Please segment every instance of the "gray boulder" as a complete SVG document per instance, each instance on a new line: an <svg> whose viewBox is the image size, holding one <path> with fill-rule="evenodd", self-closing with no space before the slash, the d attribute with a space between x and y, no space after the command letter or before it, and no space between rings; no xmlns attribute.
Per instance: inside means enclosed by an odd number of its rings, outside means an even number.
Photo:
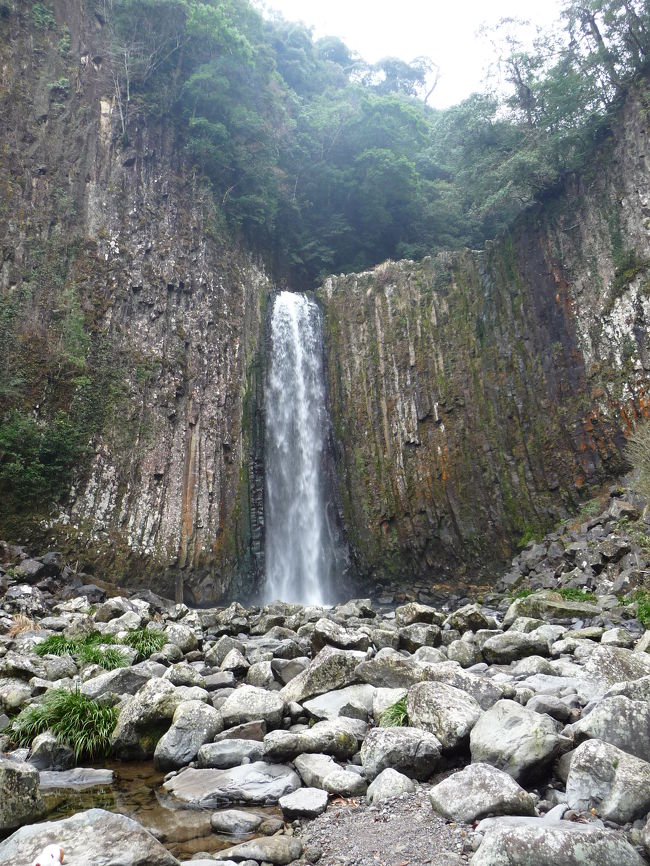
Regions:
<svg viewBox="0 0 650 866"><path fill-rule="evenodd" d="M361 684L347 687L326 693L303 703L303 707L310 715L319 720L333 719L342 716L348 716L352 713L355 706L362 706L368 715L372 710L373 698L376 690L373 686L366 684Z"/></svg>
<svg viewBox="0 0 650 866"><path fill-rule="evenodd" d="M342 769L330 756L321 754L301 754L294 762L295 767L306 786L318 788L333 794L344 796L356 796L365 793L367 785L366 781L356 772Z"/></svg>
<svg viewBox="0 0 650 866"><path fill-rule="evenodd" d="M395 621L398 627L402 628L410 625L414 623L432 623L440 626L444 621L444 616L438 612L435 608L416 602L410 602L395 609Z"/></svg>
<svg viewBox="0 0 650 866"><path fill-rule="evenodd" d="M112 770L106 769L78 768L62 771L40 771L39 776L39 784L41 791L56 789L64 789L81 790L96 787L104 787L113 783L114 779L114 774Z"/></svg>
<svg viewBox="0 0 650 866"><path fill-rule="evenodd" d="M298 818L302 818L313 819L326 810L328 801L328 793L318 788L301 788L294 792L283 797L279 801L279 805L282 810L285 821L291 821Z"/></svg>
<svg viewBox="0 0 650 866"><path fill-rule="evenodd" d="M549 717L538 714L511 700L501 700L485 712L473 728L470 735L470 747L473 763L484 762L503 770L518 781L540 771L551 762L559 750L560 741L553 720Z"/></svg>
<svg viewBox="0 0 650 866"><path fill-rule="evenodd" d="M529 825L495 827L487 833L472 860L472 866L561 866L634 866L645 866L644 861L631 845L617 834L591 826L562 821Z"/></svg>
<svg viewBox="0 0 650 866"><path fill-rule="evenodd" d="M320 722L312 727L300 732L280 731L273 731L264 738L264 756L266 760L278 761L291 760L301 753L323 753L331 755L341 760L352 757L358 750L358 739L356 733L352 731L346 719L336 719Z"/></svg>
<svg viewBox="0 0 650 866"><path fill-rule="evenodd" d="M525 657L535 655L539 656L548 655L548 643L544 638L533 633L525 633L514 631L508 631L489 638L482 647L482 653L485 661L491 664L507 664Z"/></svg>
<svg viewBox="0 0 650 866"><path fill-rule="evenodd" d="M412 686L408 691L406 707L410 725L430 732L437 738L443 751L455 750L464 746L467 742L471 731L481 715L482 711L477 701L467 693L444 683L434 682L424 682Z"/></svg>
<svg viewBox="0 0 650 866"><path fill-rule="evenodd" d="M283 700L287 703L294 701L301 704L306 700L342 687L350 685L358 681L355 671L356 667L365 657L365 653L352 650L346 651L325 646L316 656L305 670L287 683L279 693Z"/></svg>
<svg viewBox="0 0 650 866"><path fill-rule="evenodd" d="M74 752L71 747L61 743L51 732L47 731L35 737L31 745L29 763L39 770L66 770L72 768L75 764Z"/></svg>
<svg viewBox="0 0 650 866"><path fill-rule="evenodd" d="M419 728L405 727L377 728L371 730L363 743L361 750L361 759L367 778L373 780L384 769L391 768L411 778L423 780L429 777L437 765L440 757L440 743L434 735Z"/></svg>
<svg viewBox="0 0 650 866"><path fill-rule="evenodd" d="M157 743L154 754L154 763L156 768L164 772L185 766L195 758L201 746L212 741L213 737L223 730L223 720L220 712L211 706L199 701L185 701L178 706L172 719L172 725Z"/></svg>
<svg viewBox="0 0 650 866"><path fill-rule="evenodd" d="M378 803L393 799L405 793L413 793L417 788L417 783L403 774L391 768L387 768L380 773L368 787L366 797L369 803Z"/></svg>
<svg viewBox="0 0 650 866"><path fill-rule="evenodd" d="M224 726L228 728L255 720L261 719L265 721L268 728L275 728L281 725L285 709L285 703L280 693L267 691L253 686L244 685L233 692L221 707L221 713L223 717Z"/></svg>
<svg viewBox="0 0 650 866"><path fill-rule="evenodd" d="M139 691L122 706L119 718L111 739L111 748L115 757L122 760L143 760L153 756L158 740L168 730L177 707L184 699L182 692L167 681L160 679L151 679Z"/></svg>
<svg viewBox="0 0 650 866"><path fill-rule="evenodd" d="M405 657L389 647L385 647L377 652L373 659L361 661L356 668L357 675L360 680L378 688L406 688L425 679L425 666L412 657Z"/></svg>
<svg viewBox="0 0 650 866"><path fill-rule="evenodd" d="M0 832L4 833L20 826L31 820L36 820L43 814L44 806L39 793L39 774L37 769L29 764L7 759L0 755Z"/></svg>
<svg viewBox="0 0 650 866"><path fill-rule="evenodd" d="M650 761L650 702L633 700L621 695L605 698L596 704L590 712L573 725L573 733L578 741L587 738L600 739L646 761Z"/></svg>
<svg viewBox="0 0 650 866"><path fill-rule="evenodd" d="M514 689L508 685L494 682L488 678L463 669L455 662L449 661L434 665L426 665L422 679L427 681L444 683L466 692L474 698L484 711L503 698L508 698L514 696Z"/></svg>
<svg viewBox="0 0 650 866"><path fill-rule="evenodd" d="M506 815L535 815L535 803L530 795L514 781L510 775L488 764L482 763L473 763L463 770L453 774L431 789L429 797L434 810L449 819L466 823L470 823L491 813Z"/></svg>
<svg viewBox="0 0 650 866"><path fill-rule="evenodd" d="M11 866L32 863L46 846L56 843L64 849L66 866L87 866L93 864L104 866L179 866L179 861L168 852L159 841L135 821L125 816L100 809L91 809L66 819L22 827L0 845L0 866Z"/></svg>
<svg viewBox="0 0 650 866"><path fill-rule="evenodd" d="M369 646L369 640L368 635L360 631L347 629L326 618L321 618L316 622L311 638L311 647L314 654L318 653L326 645L345 649L357 650L365 652Z"/></svg>
<svg viewBox="0 0 650 866"><path fill-rule="evenodd" d="M164 632L168 642L179 647L182 653L187 653L197 649L198 645L198 641L193 629L186 625L176 622L170 622L166 627Z"/></svg>
<svg viewBox="0 0 650 866"><path fill-rule="evenodd" d="M133 695L149 681L154 675L149 668L143 668L140 664L130 667L120 668L104 673L85 681L80 688L81 692L88 697L95 699L105 694L112 694L122 695L126 694ZM166 670L163 665L158 665L159 671L158 676L162 676Z"/></svg>
<svg viewBox="0 0 650 866"><path fill-rule="evenodd" d="M265 820L265 816L248 811L233 809L225 809L214 813L211 817L210 824L215 833L231 835L247 835L256 831Z"/></svg>
<svg viewBox="0 0 650 866"><path fill-rule="evenodd" d="M650 764L623 751L610 744L597 740L588 740L578 747L572 756L566 786L566 802L576 811L587 811L593 808L602 818L622 824L643 816L650 810Z"/></svg>
<svg viewBox="0 0 650 866"><path fill-rule="evenodd" d="M226 769L248 763L262 760L264 752L263 744L254 740L231 739L218 742L203 744L199 749L197 755L197 768L205 768Z"/></svg>
<svg viewBox="0 0 650 866"><path fill-rule="evenodd" d="M214 858L217 862L227 860L241 861L248 860L273 864L273 866L283 866L296 860L302 855L302 844L297 838L282 835L265 838L258 838L218 852L214 854Z"/></svg>
<svg viewBox="0 0 650 866"><path fill-rule="evenodd" d="M289 766L277 764L268 764L260 761L225 770L209 769L187 769L167 781L163 786L165 790L186 806L197 808L217 808L231 803L274 804L284 795L298 789L301 785L299 776Z"/></svg>

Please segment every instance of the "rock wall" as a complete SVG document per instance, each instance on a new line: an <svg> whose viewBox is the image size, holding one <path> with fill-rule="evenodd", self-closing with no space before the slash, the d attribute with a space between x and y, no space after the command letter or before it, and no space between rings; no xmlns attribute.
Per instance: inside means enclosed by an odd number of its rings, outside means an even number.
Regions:
<svg viewBox="0 0 650 866"><path fill-rule="evenodd" d="M134 103L125 144L104 56L107 46L102 19L85 9L81 0L55 0L52 21L40 21L30 2L3 2L0 11L0 322L4 347L1 367L4 394L39 416L62 406L92 433L89 465L80 468L70 503L55 520L41 524L53 544L78 554L81 568L125 582L133 581L172 593L184 574L187 599L216 599L254 574L261 549L260 422L256 411L265 302L271 285L260 263L226 239L209 193L183 163L178 144L163 122L147 121Z"/></svg>
<svg viewBox="0 0 650 866"><path fill-rule="evenodd" d="M486 246L486 250L437 255L422 262L388 262L367 273L329 278L320 290L329 352L329 382L338 455L339 479L347 528L359 570L370 577L473 576L505 560L519 543L524 543L564 516L591 488L624 468L620 451L631 422L650 413L650 179L646 91L641 87L627 101L613 135L586 176L569 179L560 194L524 216L510 235Z"/></svg>

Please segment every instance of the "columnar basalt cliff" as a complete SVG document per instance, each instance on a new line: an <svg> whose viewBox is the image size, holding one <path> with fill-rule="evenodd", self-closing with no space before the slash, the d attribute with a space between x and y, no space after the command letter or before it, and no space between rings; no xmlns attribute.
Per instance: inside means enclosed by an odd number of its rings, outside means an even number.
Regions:
<svg viewBox="0 0 650 866"><path fill-rule="evenodd" d="M135 109L131 113L128 146L124 146L112 83L104 68L105 36L100 18L85 13L79 0L61 0L53 5L57 24L35 28L29 3L5 4L0 45L0 242L3 246L0 279L3 338L2 377L5 394L37 415L63 407L87 430L92 452L65 509L50 525L55 545L80 551L80 566L120 580L152 583L172 594L179 575L184 575L187 598L219 598L239 574L254 575L261 542L258 518L261 493L259 424L256 415L260 341L269 282L261 265L242 249L224 241L211 195L184 166L176 141L163 123L145 122ZM58 37L67 31L69 44L62 52Z"/></svg>
<svg viewBox="0 0 650 866"><path fill-rule="evenodd" d="M125 132L108 66L106 24L79 0L57 0L49 6L6 0L0 6L0 398L34 420L51 422L60 409L88 446L73 476L73 489L57 513L37 504L26 518L0 510L0 532L13 540L31 533L79 558L79 567L122 582L152 585L169 595L184 584L188 601L216 600L255 585L263 557L263 386L265 315L272 286L261 262L227 233L214 196L188 164L171 126L133 99ZM478 251L438 255L420 262L386 263L367 273L329 278L321 289L340 500L356 566L368 578L474 574L498 562L560 518L594 486L622 470L621 447L632 420L649 413L650 197L646 85L638 84L589 174L566 180L565 188L520 220L511 234Z"/></svg>
<svg viewBox="0 0 650 866"><path fill-rule="evenodd" d="M421 575L471 574L498 562L566 514L591 487L625 468L619 452L633 420L650 412L650 219L646 93L629 97L618 127L590 175L568 180L564 191L521 219L512 234L479 251L440 255L420 262L388 262L367 273L327 279L320 293L324 308L333 419L339 453L339 479L347 527L360 570L375 577Z"/></svg>

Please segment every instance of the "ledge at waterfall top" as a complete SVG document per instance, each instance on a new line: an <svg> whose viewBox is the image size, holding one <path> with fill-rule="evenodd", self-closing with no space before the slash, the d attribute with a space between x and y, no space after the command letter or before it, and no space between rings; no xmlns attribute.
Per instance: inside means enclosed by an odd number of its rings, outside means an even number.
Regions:
<svg viewBox="0 0 650 866"><path fill-rule="evenodd" d="M265 401L266 433L265 465L266 565L265 598L310 604L322 604L332 600L332 587L340 567L341 547L336 529L335 508L327 494L324 480L326 475L328 419L323 372L322 320L317 305L304 296L284 291L276 297L271 318L271 353Z"/></svg>

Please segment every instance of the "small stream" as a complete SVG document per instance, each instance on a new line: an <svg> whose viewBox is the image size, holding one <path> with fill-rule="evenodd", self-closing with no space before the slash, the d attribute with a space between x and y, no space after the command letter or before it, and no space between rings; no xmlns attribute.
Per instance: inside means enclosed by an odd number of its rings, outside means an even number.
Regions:
<svg viewBox="0 0 650 866"><path fill-rule="evenodd" d="M254 838L255 833L241 838L215 834L211 829L210 818L215 810L183 809L161 789L164 774L157 771L151 762L107 762L100 767L112 770L115 775L113 784L79 790L69 789L55 789L42 792L48 810L44 820L57 820L91 808L101 808L112 812L126 815L137 821L156 837L174 856L181 860L189 859L198 852L214 853L246 839ZM276 807L254 807L236 806L236 808L280 818L282 812Z"/></svg>

